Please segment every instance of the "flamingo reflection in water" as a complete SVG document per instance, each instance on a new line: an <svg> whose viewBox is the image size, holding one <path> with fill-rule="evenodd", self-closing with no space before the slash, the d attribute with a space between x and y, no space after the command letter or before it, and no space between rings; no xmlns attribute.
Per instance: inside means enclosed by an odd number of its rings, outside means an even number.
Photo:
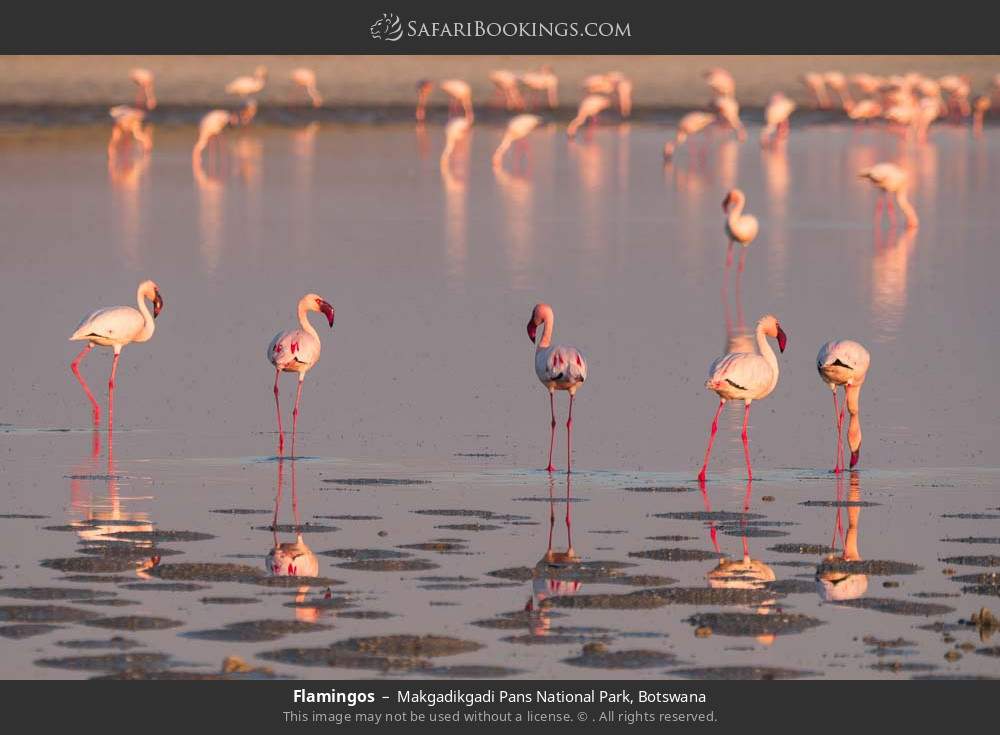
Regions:
<svg viewBox="0 0 1000 735"><path fill-rule="evenodd" d="M279 542L279 532L283 527L278 523L283 492L284 466L285 458L279 457L277 461L277 476L274 515L272 523L273 545L264 558L265 569L272 577L303 578L303 583L297 587L294 602L295 615L298 620L305 622L315 622L324 610L329 611L333 608L318 602L314 607L308 603L308 595L312 585L307 582L319 576L319 559L304 540L298 506L296 475L296 461L291 459L291 501L294 523L290 530L295 535L295 541ZM328 587L323 593L323 600L331 600L333 596Z"/></svg>
<svg viewBox="0 0 1000 735"><path fill-rule="evenodd" d="M859 537L859 521L861 501L861 492L858 472L850 472L849 489L845 503L843 501L843 474L837 474L836 487L837 487L835 524L831 546L835 549L840 545L840 551L827 555L817 569L815 578L818 593L822 600L830 602L858 599L864 595L868 586L868 575L851 570L856 566L852 563L862 561L858 545ZM848 523L847 529L843 529L842 518L845 504Z"/></svg>

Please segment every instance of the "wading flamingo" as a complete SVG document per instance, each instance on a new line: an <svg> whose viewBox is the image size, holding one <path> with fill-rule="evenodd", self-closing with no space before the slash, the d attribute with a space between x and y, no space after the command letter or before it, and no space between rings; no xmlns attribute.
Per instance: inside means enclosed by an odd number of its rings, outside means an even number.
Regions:
<svg viewBox="0 0 1000 735"><path fill-rule="evenodd" d="M141 145L144 152L148 152L152 147L152 135L143 126L146 114L145 110L123 105L110 108L109 113L114 121L111 137L108 144L108 156L114 155L114 149L124 136L131 136Z"/></svg>
<svg viewBox="0 0 1000 735"><path fill-rule="evenodd" d="M471 122L474 118L471 97L471 87L467 82L457 79L446 79L436 85L449 96L449 114L453 113L460 108L467 119ZM415 116L418 122L424 121L426 116L426 103L428 98L435 86L435 82L430 80L419 80L416 86L418 99Z"/></svg>
<svg viewBox="0 0 1000 735"><path fill-rule="evenodd" d="M446 167L453 152L458 143L466 137L471 127L471 123L469 119L465 117L459 117L449 120L445 128L445 146L441 154L440 163L441 167Z"/></svg>
<svg viewBox="0 0 1000 735"><path fill-rule="evenodd" d="M679 121L674 141L665 142L663 151L664 159L668 160L672 158L679 146L685 142L687 138L703 130L716 121L716 116L710 113L696 111L685 114Z"/></svg>
<svg viewBox="0 0 1000 735"><path fill-rule="evenodd" d="M886 205L891 223L895 225L895 215L890 194L894 195L899 207L903 212L907 221L907 229L913 229L919 227L919 220L915 210L908 198L908 178L906 172L896 164L890 163L880 163L859 172L859 176L870 181L873 185L882 190L883 194L877 201L875 210L876 224L880 220L883 201Z"/></svg>
<svg viewBox="0 0 1000 735"><path fill-rule="evenodd" d="M850 340L832 340L821 347L817 356L817 369L822 379L832 390L835 410L835 422L837 429L837 453L834 472L838 474L844 470L843 461L842 426L845 406L850 414L848 434L848 443L851 450L850 468L853 469L859 462L862 436L859 414L860 389L865 380L870 363L870 354L860 343ZM843 386L845 391L844 406L839 406L837 396L837 386Z"/></svg>
<svg viewBox="0 0 1000 735"><path fill-rule="evenodd" d="M752 215L742 213L747 199L741 189L732 189L727 194L722 203L723 212L727 215L725 226L725 231L729 240L727 248L726 266L727 272L731 265L733 245L736 241L742 246L737 273L743 273L744 267L746 250L750 243L756 238L759 228L758 219Z"/></svg>
<svg viewBox="0 0 1000 735"><path fill-rule="evenodd" d="M976 98L973 107L973 130L977 135L981 135L983 127L983 123L986 112L990 110L992 103L990 96L982 95Z"/></svg>
<svg viewBox="0 0 1000 735"><path fill-rule="evenodd" d="M193 161L198 161L203 151L212 139L219 135L229 124L237 124L239 120L238 115L219 109L205 114L199 123L199 136L193 149L192 155Z"/></svg>
<svg viewBox="0 0 1000 735"><path fill-rule="evenodd" d="M162 310L163 300L156 284L149 279L139 284L137 291L137 309L126 306L110 307L97 310L83 319L69 339L71 341L87 341L86 345L71 363L71 369L83 388L92 405L94 425L98 425L100 414L97 402L79 371L79 365L94 346L112 347L114 352L108 387L108 433L112 432L115 379L120 354L123 347L133 342L146 342L152 337L155 329L155 320ZM151 315L146 305L146 300L153 301L153 311Z"/></svg>
<svg viewBox="0 0 1000 735"><path fill-rule="evenodd" d="M323 100L317 89L315 71L309 68L299 67L291 71L290 76L291 80L297 85L303 88L311 100L313 107L317 108L322 105Z"/></svg>
<svg viewBox="0 0 1000 735"><path fill-rule="evenodd" d="M783 94L779 92L772 95L765 109L765 125L762 130L760 136L761 145L767 145L770 141L772 135L777 134L783 137L787 137L789 129L789 118L796 107L795 103Z"/></svg>
<svg viewBox="0 0 1000 735"><path fill-rule="evenodd" d="M746 133L739 116L739 103L732 97L717 96L713 101L714 106L720 119L725 122L727 126L736 132L739 141L744 141L746 138Z"/></svg>
<svg viewBox="0 0 1000 735"><path fill-rule="evenodd" d="M502 98L506 110L524 110L524 100L518 86L518 76L514 72L507 70L495 70L489 73L489 78Z"/></svg>
<svg viewBox="0 0 1000 735"><path fill-rule="evenodd" d="M558 77L553 73L549 67L543 66L539 71L535 71L523 73L520 77L520 82L528 89L540 96L544 96L550 109L555 109L558 105L558 98L557 94L558 86Z"/></svg>
<svg viewBox="0 0 1000 735"><path fill-rule="evenodd" d="M718 419L727 400L743 400L745 404L742 438L748 475L752 480L752 469L750 460L748 430L749 414L752 401L764 398L772 392L779 378L779 368L777 359L767 340L768 336L776 338L780 351L784 352L787 338L776 317L770 314L762 317L756 325L756 339L759 352L745 353L729 353L715 360L709 368L709 378L704 385L719 395L720 401L712 423L710 436L703 464L698 477L699 481L705 480L712 447L718 427Z"/></svg>
<svg viewBox="0 0 1000 735"><path fill-rule="evenodd" d="M501 142L492 157L493 166L498 167L502 165L503 156L512 144L527 137L530 133L536 129L541 122L541 118L531 114L522 114L514 117L509 121Z"/></svg>
<svg viewBox="0 0 1000 735"><path fill-rule="evenodd" d="M803 82L813 97L818 108L823 109L828 109L831 105L826 89L824 77L822 74L814 72L807 72L802 77Z"/></svg>
<svg viewBox="0 0 1000 735"><path fill-rule="evenodd" d="M552 463L556 423L554 401L555 390L566 390L569 395L569 409L567 423L567 473L571 473L572 441L572 412L575 393L587 378L587 363L581 353L573 347L552 345L551 341L554 328L554 312L549 304L539 303L534 308L527 326L527 333L532 342L536 344L535 369L539 381L548 389L550 396L551 428L549 458L547 471L552 473L555 469ZM538 333L538 325L544 325L542 332Z"/></svg>
<svg viewBox="0 0 1000 735"><path fill-rule="evenodd" d="M633 82L621 72L613 71L603 74L597 74L586 77L581 84L588 95L594 94L617 97L620 116L625 118L630 116L632 105L632 94Z"/></svg>
<svg viewBox="0 0 1000 735"><path fill-rule="evenodd" d="M733 78L727 70L720 68L712 68L702 74L708 86L719 96L730 97L735 97L735 83Z"/></svg>
<svg viewBox="0 0 1000 735"><path fill-rule="evenodd" d="M240 76L229 83L224 90L228 93L242 97L245 102L244 111L240 114L240 119L243 124L248 124L255 116L257 108L255 96L261 92L264 87L267 76L267 68L263 66L257 66L253 76Z"/></svg>
<svg viewBox="0 0 1000 735"><path fill-rule="evenodd" d="M297 313L300 328L278 332L271 341L267 350L267 358L275 368L274 394L276 407L279 439L279 454L283 452L284 440L279 399L279 380L281 372L298 372L298 384L295 405L293 411L292 452L293 456L301 394L305 375L320 359L321 343L315 328L308 322L307 313L311 311L324 313L331 328L334 323L334 309L326 300L314 293L308 293L298 302Z"/></svg>
<svg viewBox="0 0 1000 735"><path fill-rule="evenodd" d="M603 95L588 95L581 100L576 117L569 124L567 130L567 134L570 138L574 137L577 131L583 124L589 120L593 122L601 112L607 109L611 105L611 100L607 97Z"/></svg>
<svg viewBox="0 0 1000 735"><path fill-rule="evenodd" d="M157 102L154 91L154 75L150 70L143 68L132 68L129 74L131 81L137 85L136 104L148 110L152 110L156 108Z"/></svg>

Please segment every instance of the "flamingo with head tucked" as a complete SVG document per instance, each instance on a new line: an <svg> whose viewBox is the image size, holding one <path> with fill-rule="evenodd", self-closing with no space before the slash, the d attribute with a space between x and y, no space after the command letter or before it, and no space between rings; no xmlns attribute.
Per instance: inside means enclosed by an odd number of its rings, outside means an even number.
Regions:
<svg viewBox="0 0 1000 735"><path fill-rule="evenodd" d="M305 375L320 359L321 344L318 334L307 318L308 312L322 312L326 317L331 328L334 323L334 310L330 303L316 293L309 293L302 297L298 303L297 312L300 328L279 332L272 339L267 350L267 358L275 368L274 394L276 407L279 439L279 453L283 452L284 444L284 436L281 418L279 396L279 380L281 372L293 372L298 374L298 384L295 405L293 411L292 450L293 456L301 394Z"/></svg>
<svg viewBox="0 0 1000 735"><path fill-rule="evenodd" d="M112 307L100 309L85 317L70 337L69 341L87 341L86 345L71 363L71 369L83 388L92 405L94 425L99 423L99 406L79 370L80 363L94 346L112 347L114 352L108 387L108 432L112 432L115 380L120 353L124 346L134 342L146 342L152 337L155 330L155 320L162 310L163 300L155 282L147 280L139 284L137 291L137 309L126 306ZM149 313L146 300L153 302L153 313Z"/></svg>
<svg viewBox="0 0 1000 735"><path fill-rule="evenodd" d="M883 194L877 201L875 214L876 220L880 220L883 200L886 204L891 223L895 225L895 214L889 194L894 195L899 206L907 219L907 229L913 229L919 227L919 219L915 210L908 198L908 177L905 171L897 164L882 162L859 172L860 177L868 180L876 187L882 190Z"/></svg>
<svg viewBox="0 0 1000 735"><path fill-rule="evenodd" d="M838 473L843 471L843 459L842 428L845 408L850 414L848 434L848 443L851 450L850 468L853 469L859 462L862 436L859 414L860 389L865 380L870 363L870 354L860 343L850 340L832 340L821 347L817 356L817 369L822 379L832 390L835 410L835 422L837 429L837 456L833 472ZM838 386L843 386L845 391L844 406L838 406L837 391Z"/></svg>
<svg viewBox="0 0 1000 735"><path fill-rule="evenodd" d="M565 390L569 395L569 411L566 425L567 433L567 474L571 472L572 448L572 415L575 393L587 378L587 362L576 348L552 344L552 336L554 328L554 313L551 306L540 302L533 309L531 317L527 325L528 336L536 346L535 361L535 371L540 382L548 389L550 396L551 422L550 449L547 471L552 473L555 469L552 463L556 423L554 403L555 390ZM543 324L543 330L539 333L537 328Z"/></svg>
<svg viewBox="0 0 1000 735"><path fill-rule="evenodd" d="M718 426L718 419L727 400L743 400L745 404L742 437L748 477L752 479L752 471L749 449L748 424L751 402L768 396L774 389L778 381L779 369L777 358L767 340L768 336L776 338L780 351L784 352L788 338L774 315L765 315L758 322L755 329L758 352L729 353L715 360L709 368L709 377L704 386L719 394L720 402L712 423L710 436L703 464L698 477L699 481L705 480L711 452Z"/></svg>

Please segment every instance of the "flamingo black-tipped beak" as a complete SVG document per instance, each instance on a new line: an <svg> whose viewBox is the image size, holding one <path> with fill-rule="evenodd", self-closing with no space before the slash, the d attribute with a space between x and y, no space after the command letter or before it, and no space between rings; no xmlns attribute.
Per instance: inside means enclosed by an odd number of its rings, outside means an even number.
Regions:
<svg viewBox="0 0 1000 735"><path fill-rule="evenodd" d="M850 469L854 469L858 463L860 459L860 445L857 449L852 451L850 459Z"/></svg>
<svg viewBox="0 0 1000 735"><path fill-rule="evenodd" d="M158 289L154 291L155 293L153 305L153 315L154 319L158 317L163 307L163 299Z"/></svg>
<svg viewBox="0 0 1000 735"><path fill-rule="evenodd" d="M529 320L527 327L527 333L530 340L534 343L536 339L537 327L533 320Z"/></svg>
<svg viewBox="0 0 1000 735"><path fill-rule="evenodd" d="M777 327L777 339L779 350L783 353L785 349L787 342L787 338L786 334L779 324Z"/></svg>
<svg viewBox="0 0 1000 735"><path fill-rule="evenodd" d="M327 318L329 326L333 327L335 314L333 307L329 303L325 301L321 301L319 304L319 309Z"/></svg>
<svg viewBox="0 0 1000 735"><path fill-rule="evenodd" d="M727 194L722 203L722 209L724 213L728 212L728 208L731 202L732 194Z"/></svg>

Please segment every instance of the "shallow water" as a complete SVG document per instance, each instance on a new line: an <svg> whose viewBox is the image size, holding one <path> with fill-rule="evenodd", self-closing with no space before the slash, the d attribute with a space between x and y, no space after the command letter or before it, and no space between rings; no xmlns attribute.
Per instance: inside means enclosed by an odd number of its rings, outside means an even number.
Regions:
<svg viewBox="0 0 1000 735"><path fill-rule="evenodd" d="M1000 158L1000 131L938 126L929 146L904 146L887 132L834 125L795 126L786 148L768 151L716 135L663 168L659 151L670 130L651 125L600 128L569 144L555 126L534 134L521 157L496 176L487 163L501 130L480 125L446 176L438 168L441 127L326 125L303 128L259 127L230 133L192 177L189 126L159 126L152 158L134 165L126 155L109 171L100 127L45 128L1 134L0 209L9 234L0 258L0 339L17 359L4 361L0 467L3 514L45 518L0 517L0 629L24 623L24 605L71 607L93 619L5 633L0 676L89 676L128 664L214 673L228 654L297 678L379 674L388 665L381 659L362 668L306 666L259 654L384 634L433 633L481 643L484 648L388 669L389 675L471 674L466 665L501 666L522 677L646 676L710 666L774 667L833 677L997 674L998 660L973 626L946 633L919 629L932 622L952 624L997 601L996 580L978 585L946 576L988 573L998 551L1000 508L993 432L1000 400L989 388L996 356L994 276L1000 257L990 237ZM778 315L789 338L777 391L750 412L755 479L741 526L746 492L736 409L725 415L705 496L693 482L716 401L702 386L706 368L726 341L721 286L725 246L719 202L732 184L742 186L762 231L748 253L741 300L749 324L767 310ZM533 303L544 298L556 309L556 339L579 346L591 365L574 410L573 549L581 561L636 565L584 571L575 560L525 576L488 572L535 567L549 547L549 494L564 496L567 480L530 469L544 464L549 414L523 330ZM67 367L76 350L64 339L88 310L129 301L138 280L155 277L166 301L153 341L124 349L119 375L112 465L106 435L91 435L87 403ZM323 359L306 380L296 462L276 462L271 369L263 355L271 334L294 323L295 300L310 289L327 297L338 310L334 329L322 327ZM870 347L873 362L862 396L864 443L860 474L837 481L828 471L834 449L830 400L812 365L818 347L832 337L854 337ZM203 588L158 588L157 567L194 562L245 564L265 572L280 472L279 524L300 524L324 582L307 590L236 581L180 580ZM922 227L913 235L871 226L875 194L853 174L864 165L900 157L911 168ZM824 603L814 578L831 542L837 555L854 538L862 560L916 563L916 574L868 575L862 603ZM730 637L724 617L709 637L696 637L690 617L721 613L809 616L822 624L800 631ZM718 556L742 557L744 536L751 557L766 564L776 580L740 594L666 591L707 586ZM36 661L116 652L57 645L119 635L141 642L127 653L167 653L96 672L36 665ZM232 622L309 620L331 627L244 642L214 633ZM122 607L77 598L40 600L37 586L111 591ZM101 401L110 360L103 351L87 357L83 371ZM596 640L616 651L653 651L674 656L581 656L582 645ZM119 630L122 615L181 622L162 629ZM552 549L566 550L565 504L556 502ZM706 510L736 512L735 518L710 520L656 516ZM886 612L884 598L952 608ZM196 541L127 532L156 530L211 533ZM344 550L394 550L411 556L376 561ZM523 609L531 598L533 611L508 623L471 624ZM656 549L705 550L699 561L675 553L629 556ZM344 483L367 478L427 480L426 484ZM282 401L289 423L294 379L285 377ZM593 662L650 664L642 669L587 668ZM974 645L951 662L944 655L962 642ZM806 553L783 553L779 544L808 545ZM837 507L838 496L876 504ZM915 645L865 644L865 636ZM556 459L566 465L560 425Z"/></svg>

